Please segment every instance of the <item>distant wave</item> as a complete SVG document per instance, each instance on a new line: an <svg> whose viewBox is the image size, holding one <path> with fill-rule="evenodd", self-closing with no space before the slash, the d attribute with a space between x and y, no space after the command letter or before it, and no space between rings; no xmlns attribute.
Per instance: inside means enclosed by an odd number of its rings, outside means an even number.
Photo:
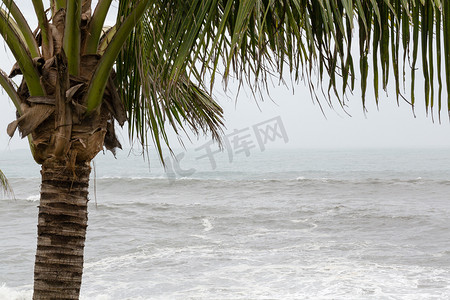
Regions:
<svg viewBox="0 0 450 300"><path fill-rule="evenodd" d="M35 202L40 200L40 195L38 194L36 195L31 195L26 198L27 201Z"/></svg>
<svg viewBox="0 0 450 300"><path fill-rule="evenodd" d="M397 188L418 187L433 189L433 187L447 189L450 184L450 180L443 178L414 177L410 178L392 177L366 177L362 176L359 178L349 177L325 176L297 175L279 173L275 174L262 174L257 177L252 174L241 178L221 176L203 178L199 176L183 177L170 177L162 176L146 177L142 176L124 177L102 177L90 182L91 188L103 193L107 193L112 196L123 191L132 191L136 197L146 197L152 194L152 191L171 190L178 188L189 187L198 190L207 190L212 191L219 188L224 191L229 190L233 193L237 191L255 191L271 193L279 188L292 193L298 192L296 188L312 190L325 188L358 189L385 187ZM39 201L39 182L19 181L12 180L12 184L15 195L15 199L33 203ZM0 195L0 199L9 199L5 196Z"/></svg>
<svg viewBox="0 0 450 300"><path fill-rule="evenodd" d="M343 178L321 177L313 177L309 178L304 176L299 176L295 178L283 178L283 174L276 178L261 178L248 176L246 179L238 178L222 178L218 177L212 178L190 177L166 177L162 176L152 177L107 177L97 178L97 184L106 183L114 183L128 181L137 183L138 182L165 182L169 183L176 182L242 182L249 183L253 182L274 183L280 183L287 182L304 184L308 183L321 184L368 184L372 185L383 184L400 185L423 184L427 184L431 183L443 185L450 185L450 180L426 178L419 177L415 178L375 178L371 177L367 178Z"/></svg>

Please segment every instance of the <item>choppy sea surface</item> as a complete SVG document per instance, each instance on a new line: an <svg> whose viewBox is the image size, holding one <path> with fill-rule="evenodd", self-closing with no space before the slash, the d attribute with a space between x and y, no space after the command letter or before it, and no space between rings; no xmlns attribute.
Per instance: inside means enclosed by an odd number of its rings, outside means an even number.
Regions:
<svg viewBox="0 0 450 300"><path fill-rule="evenodd" d="M198 152L178 151L179 164L172 160L167 174L157 160L145 161L133 153L122 151L115 160L110 153L97 156L91 182L89 224L85 252L85 265L81 299L450 299L450 149L388 149L318 150L310 149L284 150L268 149L246 157L244 153L231 157L226 154L215 154L215 170L208 158L198 159ZM7 175L14 190L15 199L0 195L0 299L31 299L36 238L37 210L39 195L39 168L33 164L27 151L0 151L0 169Z"/></svg>

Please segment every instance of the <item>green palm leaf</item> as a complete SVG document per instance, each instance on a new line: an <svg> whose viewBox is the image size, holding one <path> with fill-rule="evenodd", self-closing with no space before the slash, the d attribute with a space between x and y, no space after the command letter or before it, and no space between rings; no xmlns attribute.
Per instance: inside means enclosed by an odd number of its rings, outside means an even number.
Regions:
<svg viewBox="0 0 450 300"><path fill-rule="evenodd" d="M0 190L7 194L12 194L12 190L10 186L6 177L2 171L0 169Z"/></svg>
<svg viewBox="0 0 450 300"><path fill-rule="evenodd" d="M379 86L386 90L390 81L394 81L396 96L404 98L405 91L400 88L405 82L405 75L400 76L399 69L410 70L412 77L410 103L415 103L415 73L418 51L421 47L425 95L424 103L427 108L441 107L441 92L434 94L434 43L437 47L438 77L437 83L439 91L444 87L441 78L441 58L446 62L446 79L450 78L448 25L450 16L447 2L410 0L373 0L369 1L351 0L304 1L298 0L271 1L196 0L192 1L158 1L153 4L128 40L117 62L117 81L126 105L130 121L130 131L146 145L145 134L149 129L159 149L161 140L166 141L164 125L166 121L176 129L187 121L194 130L209 129L217 136L221 120L220 110L183 113L178 108L188 108L187 103L201 101L191 93L182 93L186 89L202 90L203 99L209 98L207 109L216 107L210 92L217 79L216 74L222 71L225 84L231 76L247 82L255 93L267 87L268 78L274 76L283 81L284 76L292 76L297 81L306 77L312 89L325 88L326 99L331 106L333 97L343 106L346 93L353 91L357 75L354 65L355 58L351 50L353 29L356 23L359 27L360 69L359 73L363 104L365 107L368 73L374 74L374 88L376 103L380 100ZM120 1L118 20L127 15L130 8L128 1ZM214 111L219 114L214 118L204 118ZM369 67L369 57L372 56L373 65ZM409 56L413 64L409 69ZM313 82L318 74L318 84ZM287 65L290 72L283 72ZM391 70L395 76L390 78ZM444 46L441 50L441 38Z"/></svg>
<svg viewBox="0 0 450 300"><path fill-rule="evenodd" d="M129 125L129 130L132 135L138 138L143 145L148 145L148 131L150 134L162 160L162 144L169 144L165 127L169 125L177 133L184 131L186 126L190 128L196 134L211 132L213 138L219 141L223 125L222 110L199 80L196 84L194 79L201 79L198 73L191 77L186 68L181 72L175 72L176 79L171 79L170 73L176 69L160 62L165 53L164 43L169 46L170 40L164 41L163 27L169 26L169 22L163 25L154 21L153 17L158 18L175 17L181 20L184 9L175 16L168 16L159 11L151 9L131 34L116 63L117 69L116 80L123 100L128 113ZM126 5L122 13L127 16ZM198 72L194 68L192 72ZM184 49L177 49L178 52Z"/></svg>

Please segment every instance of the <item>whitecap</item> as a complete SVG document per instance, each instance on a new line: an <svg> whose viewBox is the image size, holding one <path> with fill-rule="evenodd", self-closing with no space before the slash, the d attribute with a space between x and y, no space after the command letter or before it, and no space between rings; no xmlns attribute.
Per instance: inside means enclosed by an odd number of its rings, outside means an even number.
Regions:
<svg viewBox="0 0 450 300"><path fill-rule="evenodd" d="M38 194L36 195L31 195L25 199L28 201L36 202L40 200L40 195Z"/></svg>
<svg viewBox="0 0 450 300"><path fill-rule="evenodd" d="M308 219L304 220L291 220L291 222L296 223L306 223Z"/></svg>
<svg viewBox="0 0 450 300"><path fill-rule="evenodd" d="M210 239L206 236L204 235L196 235L194 234L189 236L197 238L204 240Z"/></svg>
<svg viewBox="0 0 450 300"><path fill-rule="evenodd" d="M27 300L32 298L32 291L31 289L25 290L18 290L11 288L7 287L5 283L4 283L0 285L0 300Z"/></svg>
<svg viewBox="0 0 450 300"><path fill-rule="evenodd" d="M289 220L293 223L301 223L306 225L310 227L306 228L304 229L314 229L318 227L319 226L315 223L309 221L309 219L295 219L293 220Z"/></svg>
<svg viewBox="0 0 450 300"><path fill-rule="evenodd" d="M213 229L214 228L210 221L206 218L203 218L202 220L202 224L204 227L204 231L209 231Z"/></svg>

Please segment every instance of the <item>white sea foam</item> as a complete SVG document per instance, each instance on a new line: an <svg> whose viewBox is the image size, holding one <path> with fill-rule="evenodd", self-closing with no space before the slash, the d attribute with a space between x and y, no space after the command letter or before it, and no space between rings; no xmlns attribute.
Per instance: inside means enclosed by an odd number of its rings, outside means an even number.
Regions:
<svg viewBox="0 0 450 300"><path fill-rule="evenodd" d="M292 223L302 223L308 226L309 227L304 229L311 230L317 228L318 226L317 224L312 222L308 219L298 219L294 220L291 220Z"/></svg>
<svg viewBox="0 0 450 300"><path fill-rule="evenodd" d="M40 195L38 194L36 195L31 195L26 198L27 202L28 201L36 202L40 200Z"/></svg>
<svg viewBox="0 0 450 300"><path fill-rule="evenodd" d="M110 296L112 295L102 294L98 294L96 295L88 295L86 296L82 295L80 296L80 300L110 300L114 299Z"/></svg>
<svg viewBox="0 0 450 300"><path fill-rule="evenodd" d="M213 229L214 228L209 219L205 218L202 219L202 224L204 227L204 231L209 231Z"/></svg>
<svg viewBox="0 0 450 300"><path fill-rule="evenodd" d="M197 238L204 240L209 240L210 238L204 235L201 235L193 234L189 236Z"/></svg>
<svg viewBox="0 0 450 300"><path fill-rule="evenodd" d="M132 271L128 269L120 269L124 278L128 278L126 282L109 282L103 287L112 293L111 299L125 299L118 296L125 286L130 299L138 299L139 293L146 295L142 299L242 299L373 299L446 299L450 294L448 286L448 272L438 273L434 270L429 268L401 266L388 267L381 265L360 263L338 258L328 259L324 258L322 261L289 263L264 263L259 259L249 260L241 258L239 262L232 265L200 270L190 269L181 269L184 273L178 273L179 269L169 272L157 268L161 273L155 272L148 279L147 283L136 278L133 283L129 281ZM170 289L164 290L158 289L158 283ZM88 291L90 295L94 295L94 291Z"/></svg>
<svg viewBox="0 0 450 300"><path fill-rule="evenodd" d="M0 284L0 300L30 300L32 297L32 290L30 289L20 289L7 287L5 283L1 283L3 284Z"/></svg>

